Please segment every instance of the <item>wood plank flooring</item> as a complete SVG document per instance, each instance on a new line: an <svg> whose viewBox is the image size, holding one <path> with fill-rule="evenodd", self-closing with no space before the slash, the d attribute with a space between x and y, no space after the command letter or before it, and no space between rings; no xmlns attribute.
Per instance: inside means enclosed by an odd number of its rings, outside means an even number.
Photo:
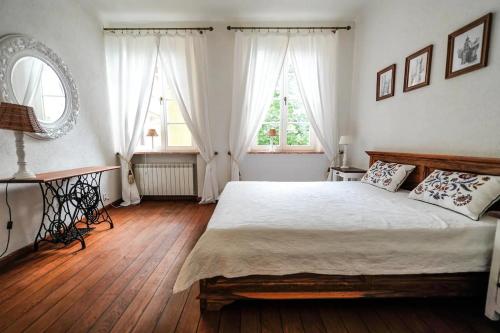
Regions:
<svg viewBox="0 0 500 333"><path fill-rule="evenodd" d="M105 226L100 226L86 238L87 249L79 252L79 242L66 247L46 244L38 251L0 270L0 332L231 332L325 332L329 333L428 332L452 332L465 333L500 332L500 326L483 317L484 299L398 300L349 300L270 302L261 301L239 302L225 307L222 311L199 314L198 285L178 294L172 294L172 288L182 264L204 229L215 206L183 202L145 202L139 206L110 210L116 227L110 230Z"/></svg>

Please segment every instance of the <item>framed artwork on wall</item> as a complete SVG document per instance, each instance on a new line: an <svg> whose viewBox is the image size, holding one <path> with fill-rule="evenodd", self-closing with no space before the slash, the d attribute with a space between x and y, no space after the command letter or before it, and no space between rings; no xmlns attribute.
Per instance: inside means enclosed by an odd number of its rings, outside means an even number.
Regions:
<svg viewBox="0 0 500 333"><path fill-rule="evenodd" d="M394 96L395 81L396 71L396 64L387 67L381 70L377 73L376 96L376 101L382 100L390 97Z"/></svg>
<svg viewBox="0 0 500 333"><path fill-rule="evenodd" d="M430 45L412 54L406 58L405 65L405 69L404 84L403 91L406 92L426 86L430 84L430 76L432 57L433 45Z"/></svg>
<svg viewBox="0 0 500 333"><path fill-rule="evenodd" d="M491 25L492 17L492 12L474 21L452 33L448 37L447 61L445 78L447 79L479 69L487 66Z"/></svg>

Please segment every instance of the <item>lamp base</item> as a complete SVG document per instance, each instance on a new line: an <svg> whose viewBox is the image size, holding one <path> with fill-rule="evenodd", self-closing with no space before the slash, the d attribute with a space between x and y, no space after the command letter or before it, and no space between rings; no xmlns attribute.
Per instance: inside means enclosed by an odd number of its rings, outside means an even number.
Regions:
<svg viewBox="0 0 500 333"><path fill-rule="evenodd" d="M24 140L24 136L23 132L19 131L15 131L14 134L15 134L16 152L18 160L17 164L18 166L18 170L13 176L14 179L32 179L37 178L35 174L28 170L26 160L25 162Z"/></svg>
<svg viewBox="0 0 500 333"><path fill-rule="evenodd" d="M35 179L36 177L37 176L33 173L29 171L23 170L24 171L19 170L11 177L14 179Z"/></svg>
<svg viewBox="0 0 500 333"><path fill-rule="evenodd" d="M344 147L343 159L341 168L344 169L349 168L347 161L347 147Z"/></svg>

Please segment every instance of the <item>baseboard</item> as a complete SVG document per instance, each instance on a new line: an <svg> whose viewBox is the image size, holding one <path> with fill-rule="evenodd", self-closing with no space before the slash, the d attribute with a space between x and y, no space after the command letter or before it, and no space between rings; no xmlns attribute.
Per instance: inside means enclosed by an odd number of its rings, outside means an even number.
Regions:
<svg viewBox="0 0 500 333"><path fill-rule="evenodd" d="M31 253L33 252L34 244L33 242L5 256L0 258L0 272L2 272L6 270L11 264L27 256Z"/></svg>
<svg viewBox="0 0 500 333"><path fill-rule="evenodd" d="M34 251L34 242L32 242L27 245L10 253L4 257L0 257L0 272L4 271L9 266L15 262L25 257ZM104 206L108 210L117 205L123 201L120 199ZM49 245L45 242L39 246L43 247ZM76 223L82 222L86 221L82 220Z"/></svg>

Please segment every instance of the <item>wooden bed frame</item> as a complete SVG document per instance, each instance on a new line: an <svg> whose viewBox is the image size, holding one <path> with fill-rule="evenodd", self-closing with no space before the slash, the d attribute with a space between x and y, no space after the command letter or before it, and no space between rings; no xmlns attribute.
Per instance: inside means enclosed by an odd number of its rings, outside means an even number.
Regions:
<svg viewBox="0 0 500 333"><path fill-rule="evenodd" d="M227 304L240 299L319 299L342 298L383 297L440 297L485 295L488 281L488 272L470 273L399 275L360 275L356 276L334 275L325 275L305 273L280 276L256 275L234 278L217 277L200 280L200 304L201 310L215 311ZM402 187L411 191L435 169L459 171L500 176L500 158L489 158L390 152L366 151L370 158L370 165L378 160L416 165L415 169L405 182ZM500 209L498 202L493 209Z"/></svg>

